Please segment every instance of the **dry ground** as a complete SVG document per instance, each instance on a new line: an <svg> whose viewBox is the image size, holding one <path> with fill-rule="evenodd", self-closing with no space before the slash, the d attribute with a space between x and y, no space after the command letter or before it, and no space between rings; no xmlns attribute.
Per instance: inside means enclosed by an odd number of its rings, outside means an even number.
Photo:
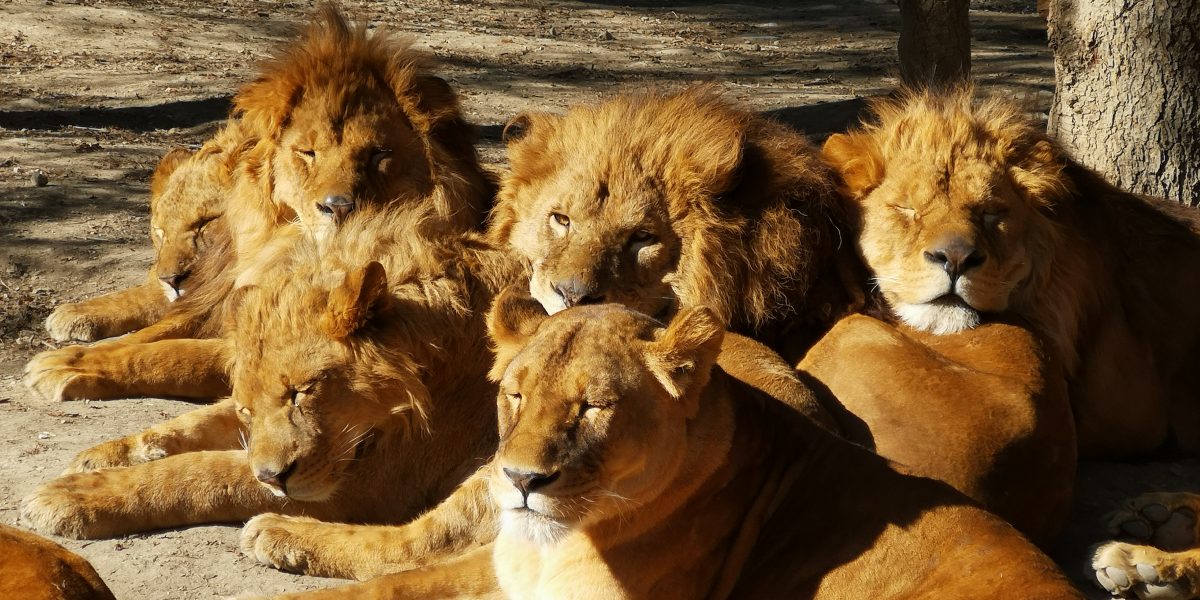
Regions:
<svg viewBox="0 0 1200 600"><path fill-rule="evenodd" d="M151 257L147 234L147 179L159 155L174 145L195 146L211 133L240 82L250 79L256 63L308 15L313 3L239 0L0 0L0 467L0 522L14 523L19 498L58 473L77 451L187 410L190 405L161 399L48 405L35 399L18 380L24 363L35 352L53 346L40 327L52 306L139 282ZM410 32L442 61L441 71L461 93L469 117L482 126L486 161L502 169L504 157L496 137L505 118L525 109L553 110L629 88L651 85L675 87L698 81L718 81L729 96L799 126L818 138L844 127L861 106L860 99L894 87L897 10L892 1L710 3L390 0L346 3L348 10L375 25ZM338 582L282 574L255 564L237 553L235 526L209 526L98 541L64 542L92 562L119 597L204 599L248 591L284 591L332 585ZM973 14L975 71L984 89L1021 98L1040 114L1048 107L1054 77L1043 28L1029 0L976 2ZM1081 574L1087 546L1100 537L1096 517L1125 495L1151 489L1196 487L1200 473L1196 460L1136 465L1090 463L1081 467L1077 513L1056 555L1069 574ZM33 187L29 175L39 168L50 178L48 187Z"/></svg>

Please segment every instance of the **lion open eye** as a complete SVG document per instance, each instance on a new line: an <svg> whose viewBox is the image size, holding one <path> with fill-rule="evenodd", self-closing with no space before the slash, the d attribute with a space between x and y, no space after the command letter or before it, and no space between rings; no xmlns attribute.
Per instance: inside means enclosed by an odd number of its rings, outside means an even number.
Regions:
<svg viewBox="0 0 1200 600"><path fill-rule="evenodd" d="M549 223L552 230L560 236L565 235L568 230L569 230L571 221L569 217L563 214L554 212L550 214Z"/></svg>
<svg viewBox="0 0 1200 600"><path fill-rule="evenodd" d="M392 150L386 149L378 149L370 156L370 163L372 168L382 171L386 169L389 160L392 154Z"/></svg>

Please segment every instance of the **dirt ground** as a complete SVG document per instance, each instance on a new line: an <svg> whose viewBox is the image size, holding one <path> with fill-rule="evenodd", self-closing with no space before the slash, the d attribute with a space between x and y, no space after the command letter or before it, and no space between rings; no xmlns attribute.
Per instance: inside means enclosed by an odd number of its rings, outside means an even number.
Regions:
<svg viewBox="0 0 1200 600"><path fill-rule="evenodd" d="M189 410L190 404L164 400L134 400L50 405L35 398L19 381L24 362L36 352L54 346L40 325L53 306L137 283L149 263L147 181L159 155L174 146L196 146L212 133L239 84L251 78L257 62L307 17L313 3L239 0L0 0L0 522L15 523L20 498L57 474L77 451ZM805 129L817 140L851 122L865 98L894 88L897 7L889 0L712 3L390 0L345 3L347 10L374 25L408 32L441 60L440 72L458 89L469 117L481 126L486 162L504 168L498 136L503 121L524 109L552 110L641 86L677 87L698 81L718 81L730 97ZM278 592L334 585L339 582L284 574L258 565L238 553L236 526L208 526L96 541L63 541L90 560L120 598L212 598L247 592ZM973 2L974 67L981 89L1025 100L1035 114L1045 114L1053 89L1053 66L1032 0ZM1139 464L1090 463L1080 467L1076 515L1054 555L1071 576L1082 576L1088 546L1102 537L1097 518L1127 495L1154 489L1198 489L1200 462L1188 460ZM50 185L34 187L30 176L41 169Z"/></svg>

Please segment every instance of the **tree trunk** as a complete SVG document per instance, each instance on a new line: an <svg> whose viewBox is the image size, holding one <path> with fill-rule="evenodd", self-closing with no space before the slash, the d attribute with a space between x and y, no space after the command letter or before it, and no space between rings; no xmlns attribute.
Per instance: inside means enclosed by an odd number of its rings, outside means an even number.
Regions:
<svg viewBox="0 0 1200 600"><path fill-rule="evenodd" d="M969 0L899 0L901 25L898 45L901 79L907 86L918 87L951 85L968 79L970 74L970 53Z"/></svg>
<svg viewBox="0 0 1200 600"><path fill-rule="evenodd" d="M1054 53L1057 89L1050 115L1049 128L1080 163L1093 168L1124 189L1196 206L1200 198L1200 1L1187 0L1049 0L1049 44Z"/></svg>

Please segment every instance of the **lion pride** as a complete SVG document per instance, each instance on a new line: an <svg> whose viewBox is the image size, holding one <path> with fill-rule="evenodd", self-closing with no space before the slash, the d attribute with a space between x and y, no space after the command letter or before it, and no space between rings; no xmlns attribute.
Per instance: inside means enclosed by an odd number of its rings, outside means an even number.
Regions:
<svg viewBox="0 0 1200 600"><path fill-rule="evenodd" d="M958 332L999 316L1011 315L1031 324L1066 366L1081 455L1115 457L1144 454L1170 444L1191 452L1200 448L1200 368L1200 315L1191 301L1200 291L1200 216L1193 210L1121 191L1073 160L1033 121L1000 99L975 103L970 89L949 93L913 93L875 106L875 119L858 130L828 139L823 155L841 171L847 191L862 210L859 249L895 316L913 327L935 333Z"/></svg>
<svg viewBox="0 0 1200 600"><path fill-rule="evenodd" d="M468 537L455 557L421 569L379 577L364 584L282 597L310 600L330 598L816 598L1083 598L1048 559L1008 525L940 482L902 474L882 458L825 433L765 394L727 375L715 365L726 325L707 308L681 308L668 325L618 305L581 306L549 316L534 298L506 292L497 302L489 321L498 356L490 375L498 381L499 449L490 463L458 493L473 496L458 519L416 523L377 538L362 538L351 530L328 534L327 544L343 547L367 544L377 552L465 537L464 530L498 531L493 542L480 547ZM493 516L480 523L478 505L487 503Z"/></svg>
<svg viewBox="0 0 1200 600"><path fill-rule="evenodd" d="M328 4L307 31L263 67L260 77L240 91L234 100L234 115L257 143L242 154L224 220L231 238L216 251L206 252L198 268L221 273L212 282L172 305L164 319L114 344L91 347L73 346L38 354L26 367L25 382L41 395L54 400L149 396L208 398L228 393L229 384L224 374L230 351L220 339L186 339L221 335L224 299L235 286L253 282L260 267L266 266L299 235L325 243L348 215L368 207L387 206L420 212L445 235L454 236L480 224L493 188L479 166L473 144L474 130L461 116L456 96L444 81L427 73L427 56L410 48L411 43L378 30L368 37L366 26L352 27Z"/></svg>
<svg viewBox="0 0 1200 600"><path fill-rule="evenodd" d="M150 209L151 239L155 252L155 261L144 284L76 303L65 304L56 308L46 320L46 331L57 341L92 341L124 334L150 325L163 317L169 305L199 284L193 272L198 256L206 249L223 214L237 164L242 154L255 140L246 136L237 120L231 120L224 125L215 136L194 153L178 147L164 155L153 173L150 184Z"/></svg>
<svg viewBox="0 0 1200 600"><path fill-rule="evenodd" d="M104 537L200 523L241 522L268 511L348 522L401 522L432 506L475 470L495 450L494 387L486 378L490 359L483 317L495 290L516 281L521 272L516 262L478 242L447 240L440 233L442 225L420 213L364 209L350 216L323 251L316 241L304 237L254 284L236 290L231 298L233 343L232 397L122 439L82 452L63 476L40 487L21 502L21 522L38 531L73 537Z"/></svg>

